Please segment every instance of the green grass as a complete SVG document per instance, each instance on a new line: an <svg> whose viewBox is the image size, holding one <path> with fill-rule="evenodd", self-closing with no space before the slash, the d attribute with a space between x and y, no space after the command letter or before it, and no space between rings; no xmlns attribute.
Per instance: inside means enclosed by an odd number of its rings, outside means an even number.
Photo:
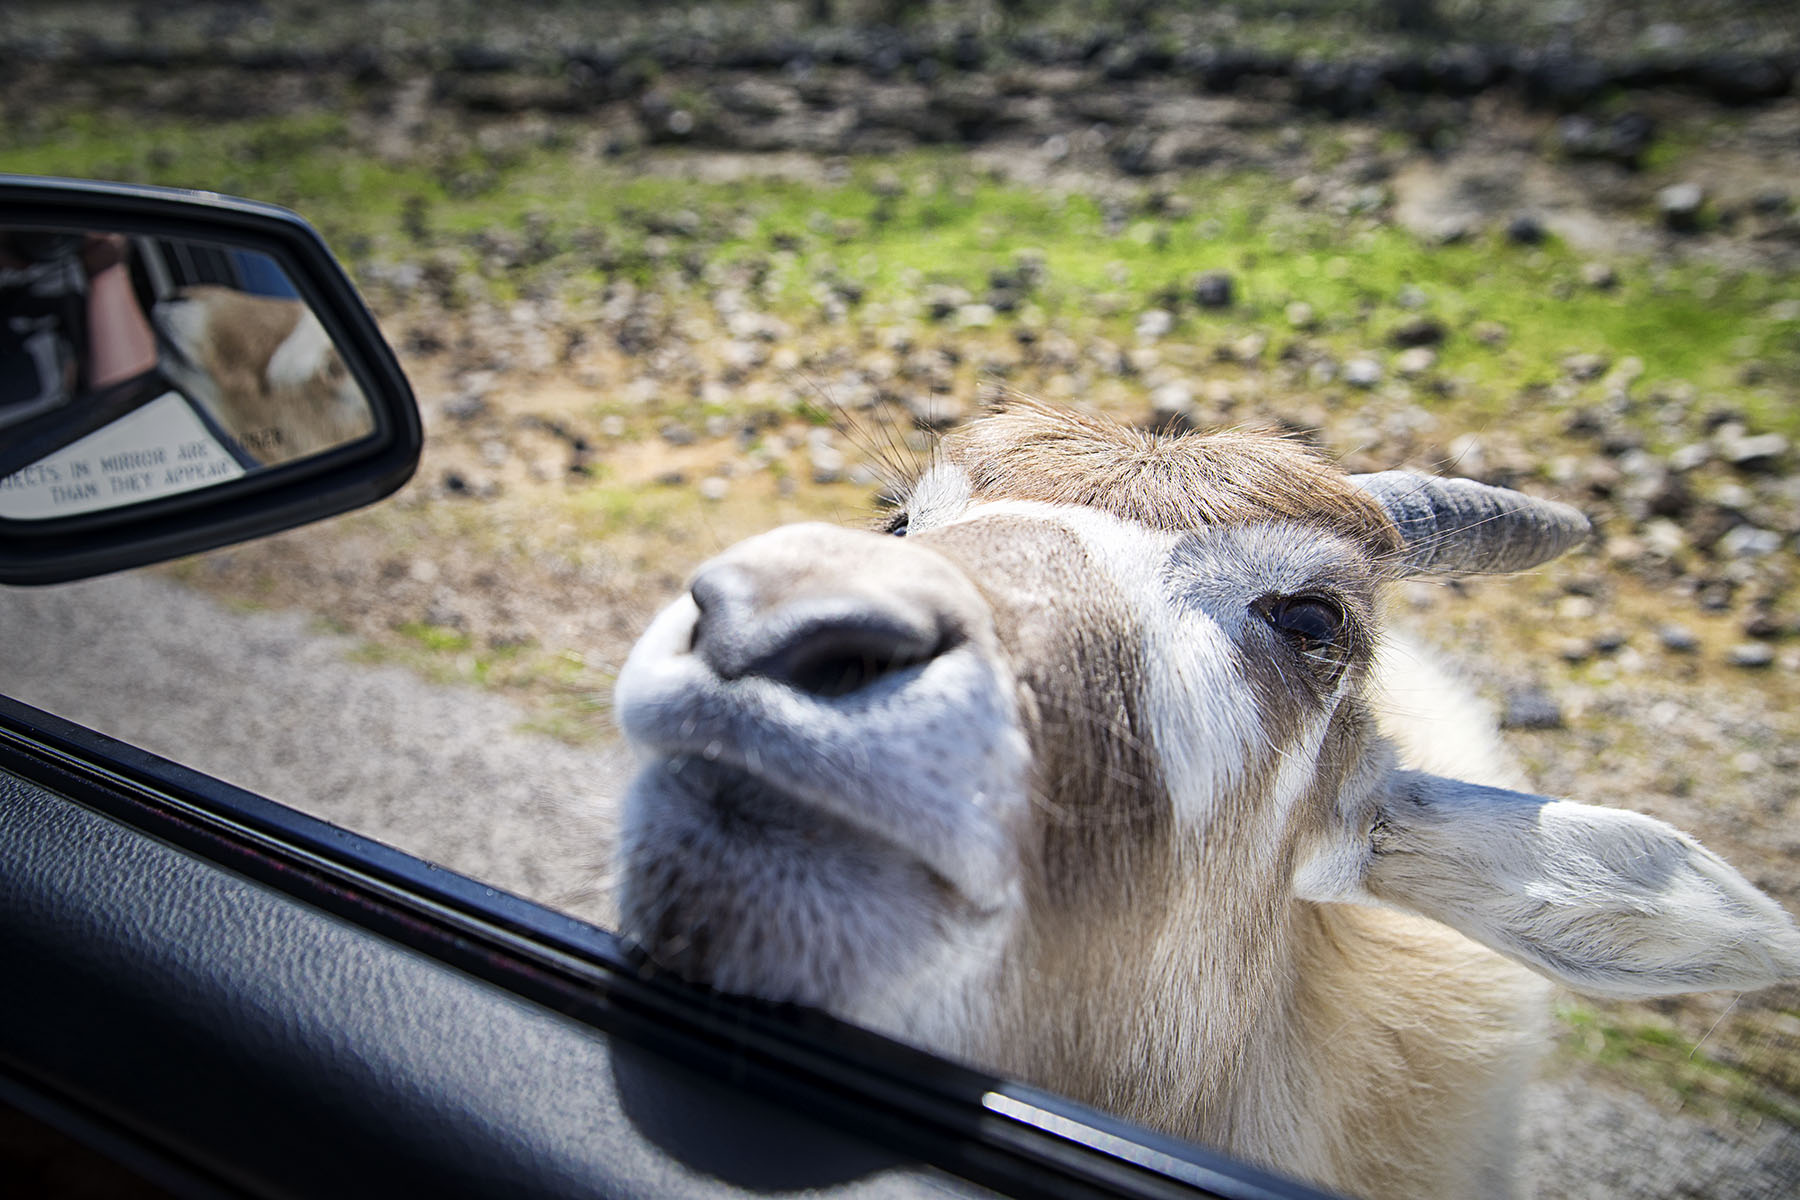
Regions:
<svg viewBox="0 0 1800 1200"><path fill-rule="evenodd" d="M399 627L399 632L426 650L436 652L461 652L469 650L473 643L466 634L448 627L420 622L407 622Z"/></svg>
<svg viewBox="0 0 1800 1200"><path fill-rule="evenodd" d="M1769 317L1771 303L1800 295L1794 281L1700 266L1618 262L1620 286L1604 292L1579 284L1580 257L1556 243L1523 249L1494 236L1452 246L1430 246L1397 227L1301 210L1268 178L1196 176L1176 187L1171 201L1189 215L1166 216L1145 203L1112 211L1095 195L1041 191L994 179L948 151L852 163L840 183L764 177L696 184L675 171L580 154L560 135L491 152L466 137L407 162L385 162L357 146L344 117L317 113L217 124L147 123L84 113L0 136L0 170L114 177L240 193L291 205L313 219L354 265L419 258L418 224L435 254L449 254L501 301L530 288L590 296L612 277L655 288L692 288L684 268L715 278L748 273L769 308L803 322L817 312L821 288L843 281L860 290L860 309L880 315L908 308L933 284L961 286L981 300L991 272L1012 268L1023 249L1040 255L1048 280L1029 297L1034 318L1127 341L1137 312L1175 301L1179 321L1169 341L1216 343L1264 328L1277 349L1293 336L1281 314L1289 301L1306 300L1321 316L1315 340L1339 356L1384 349L1388 331L1412 314L1395 303L1403 288L1418 287L1448 331L1438 370L1461 386L1455 403L1488 420L1537 401L1526 389L1558 378L1562 358L1576 352L1643 360L1643 387L1680 379L1749 413L1756 424L1800 435L1800 412L1781 393L1800 383L1800 329ZM1214 268L1237 276L1239 304L1224 313L1206 312L1181 304L1194 274ZM482 266L482 251L502 240L517 247L512 267ZM1498 349L1469 336L1476 322L1499 322L1508 334ZM1761 389L1738 382L1743 362L1763 364Z"/></svg>
<svg viewBox="0 0 1800 1200"><path fill-rule="evenodd" d="M1742 1115L1772 1118L1800 1128L1800 1098L1764 1072L1713 1058L1705 1048L1656 1018L1632 1009L1603 1010L1570 1001L1556 1011L1561 1026L1560 1047L1564 1059L1587 1062L1646 1092L1707 1113L1723 1110Z"/></svg>
<svg viewBox="0 0 1800 1200"><path fill-rule="evenodd" d="M503 691L517 697L532 714L523 727L572 744L586 743L610 734L608 715L613 673L594 669L573 652L551 650L532 643L498 646L481 644L461 630L422 622L404 622L393 630L394 636L362 640L351 652L351 658L361 664L403 666L438 684L482 687Z"/></svg>

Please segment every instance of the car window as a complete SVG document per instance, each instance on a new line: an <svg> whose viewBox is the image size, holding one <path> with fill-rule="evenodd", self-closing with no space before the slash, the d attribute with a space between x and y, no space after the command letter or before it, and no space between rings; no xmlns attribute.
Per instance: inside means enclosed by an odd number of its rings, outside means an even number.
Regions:
<svg viewBox="0 0 1800 1200"><path fill-rule="evenodd" d="M17 697L499 886L615 927L619 799L637 767L613 724L614 687L637 638L701 563L752 535L799 521L877 528L935 453L992 400L1017 393L1163 432L1264 423L1362 473L1398 468L1472 478L1578 506L1596 533L1572 553L1508 578L1410 579L1388 590L1385 618L1469 684L1532 790L1648 813L1690 831L1788 910L1800 911L1794 840L1800 651L1794 584L1800 307L1795 231L1791 26L1749 0L1716 28L1647 2L1626 32L1566 6L1523 3L1453 36L1392 26L1449 18L1445 4L1233 7L876 4L543 7L526 19L448 1L386 10L372 39L361 6L124 8L0 15L0 42L14 49L0 170L196 186L290 205L317 224L347 265L415 383L427 431L418 477L395 499L332 521L146 570L58 587L0 591L0 688ZM1543 1191L1587 1195L1776 1195L1800 1169L1800 995L1792 987L1643 1001L1556 993L1544 1063L1521 1093L1525 1169Z"/></svg>

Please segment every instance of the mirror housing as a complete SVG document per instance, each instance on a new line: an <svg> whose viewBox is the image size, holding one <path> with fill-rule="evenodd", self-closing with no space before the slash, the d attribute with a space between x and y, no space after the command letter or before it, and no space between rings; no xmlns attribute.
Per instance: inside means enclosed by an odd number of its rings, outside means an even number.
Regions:
<svg viewBox="0 0 1800 1200"><path fill-rule="evenodd" d="M217 404L202 403L192 381L146 404L144 396L121 402L102 389L81 394L74 403L19 406L17 418L0 425L0 486L14 482L12 502L0 492L0 583L34 585L84 578L236 543L338 514L388 496L412 477L423 442L418 410L408 382L360 296L317 232L296 214L276 206L212 193L93 181L0 175L0 230L43 234L45 242L66 253L69 234L99 234L207 245L278 270L292 299L277 302L216 287L189 288L179 299L192 316L195 297L277 310L341 379L344 394L362 400L345 432L317 440L294 453L270 453L217 419ZM26 476L35 464L56 465L83 446L129 456L136 432L153 425L165 451L178 429L194 428L195 457L211 472L204 484L165 482L118 506L76 502L58 508L28 495L56 472L40 469L38 480ZM169 358L172 328L158 311L160 376L182 378Z"/></svg>

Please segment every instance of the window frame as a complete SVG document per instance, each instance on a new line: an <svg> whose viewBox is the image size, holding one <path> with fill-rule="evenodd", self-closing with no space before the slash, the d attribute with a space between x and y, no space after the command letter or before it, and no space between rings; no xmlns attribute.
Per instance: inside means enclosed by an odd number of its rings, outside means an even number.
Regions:
<svg viewBox="0 0 1800 1200"><path fill-rule="evenodd" d="M447 966L480 985L496 1004L528 1003L672 1066L848 1135L1003 1193L1042 1196L1227 1197L1236 1200L1301 1200L1325 1194L1047 1093L970 1069L815 1012L718 995L655 972L612 934L0 695L0 775L27 781L124 828L146 835L229 877L251 881L297 913L313 909L421 959ZM0 1057L15 1080L35 1077L30 1065ZM132 1031L94 1030L101 1042ZM8 851L13 834L0 832L0 852Z"/></svg>

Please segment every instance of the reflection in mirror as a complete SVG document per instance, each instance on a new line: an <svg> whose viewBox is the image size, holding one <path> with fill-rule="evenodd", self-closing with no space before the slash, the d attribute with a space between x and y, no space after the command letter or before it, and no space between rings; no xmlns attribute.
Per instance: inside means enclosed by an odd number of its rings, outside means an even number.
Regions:
<svg viewBox="0 0 1800 1200"><path fill-rule="evenodd" d="M223 243L133 236L108 231L0 228L0 519L44 520L114 509L219 484L346 445L375 432L373 409L327 332L280 265L263 252Z"/></svg>

